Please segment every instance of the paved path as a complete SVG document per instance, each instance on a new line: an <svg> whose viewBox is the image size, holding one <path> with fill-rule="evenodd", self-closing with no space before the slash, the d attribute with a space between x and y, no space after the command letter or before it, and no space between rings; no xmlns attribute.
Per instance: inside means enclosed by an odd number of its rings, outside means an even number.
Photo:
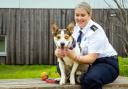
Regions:
<svg viewBox="0 0 128 89"><path fill-rule="evenodd" d="M0 82L0 89L80 89L80 86L78 85L73 86L71 85L67 85L61 86L57 84L50 84L46 83L43 81L40 80L42 79L1 79ZM128 77L118 77L118 79L114 82L110 84L106 85L105 85L103 89L128 89Z"/></svg>

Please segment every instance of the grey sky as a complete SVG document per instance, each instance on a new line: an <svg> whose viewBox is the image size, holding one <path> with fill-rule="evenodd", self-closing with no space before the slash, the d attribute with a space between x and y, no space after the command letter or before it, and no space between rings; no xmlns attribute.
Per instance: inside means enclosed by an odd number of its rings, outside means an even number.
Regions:
<svg viewBox="0 0 128 89"><path fill-rule="evenodd" d="M93 8L109 8L104 1L104 0L0 0L0 8L74 8L76 5L77 4L82 1L85 1L89 3L92 7ZM112 0L106 0L110 5L111 3L111 7L115 7L114 8L116 7L113 2ZM125 0L127 5L127 9L128 7L128 0Z"/></svg>

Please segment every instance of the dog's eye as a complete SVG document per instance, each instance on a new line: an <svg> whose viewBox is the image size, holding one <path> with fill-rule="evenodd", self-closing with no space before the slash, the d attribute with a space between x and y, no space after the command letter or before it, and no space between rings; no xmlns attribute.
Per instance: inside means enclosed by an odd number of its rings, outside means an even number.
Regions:
<svg viewBox="0 0 128 89"><path fill-rule="evenodd" d="M68 39L69 37L70 36L65 36L65 39Z"/></svg>
<svg viewBox="0 0 128 89"><path fill-rule="evenodd" d="M57 39L60 39L60 36L57 36Z"/></svg>

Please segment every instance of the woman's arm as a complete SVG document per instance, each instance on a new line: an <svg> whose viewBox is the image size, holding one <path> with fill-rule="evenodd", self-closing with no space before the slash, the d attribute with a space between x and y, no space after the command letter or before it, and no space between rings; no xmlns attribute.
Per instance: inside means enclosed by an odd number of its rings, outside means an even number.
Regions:
<svg viewBox="0 0 128 89"><path fill-rule="evenodd" d="M96 53L89 53L89 54L81 56L77 55L75 56L74 60L76 60L78 62L87 64L91 64L98 58L98 54Z"/></svg>
<svg viewBox="0 0 128 89"><path fill-rule="evenodd" d="M91 64L98 58L99 54L97 53L90 53L86 55L76 55L74 51L69 49L67 49L65 53L65 55L74 60L80 63L87 64Z"/></svg>

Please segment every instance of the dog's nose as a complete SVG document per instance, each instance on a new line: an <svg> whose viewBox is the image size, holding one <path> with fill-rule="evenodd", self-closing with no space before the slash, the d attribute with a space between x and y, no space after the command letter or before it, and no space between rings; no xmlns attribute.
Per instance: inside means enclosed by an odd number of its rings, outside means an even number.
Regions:
<svg viewBox="0 0 128 89"><path fill-rule="evenodd" d="M65 44L63 41L61 44L62 48Z"/></svg>

